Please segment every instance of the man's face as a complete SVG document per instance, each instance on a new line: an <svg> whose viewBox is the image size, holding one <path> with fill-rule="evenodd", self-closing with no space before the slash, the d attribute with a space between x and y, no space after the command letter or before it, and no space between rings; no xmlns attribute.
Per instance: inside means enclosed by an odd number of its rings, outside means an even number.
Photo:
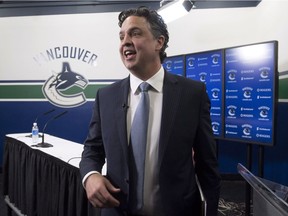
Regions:
<svg viewBox="0 0 288 216"><path fill-rule="evenodd" d="M151 32L150 26L144 17L130 16L123 22L119 35L120 39L120 49L119 49L122 61L128 70L136 75L140 75L148 71L155 70L155 66L158 71L159 68L159 63L160 61L159 52L163 44L163 39L162 37L155 39Z"/></svg>

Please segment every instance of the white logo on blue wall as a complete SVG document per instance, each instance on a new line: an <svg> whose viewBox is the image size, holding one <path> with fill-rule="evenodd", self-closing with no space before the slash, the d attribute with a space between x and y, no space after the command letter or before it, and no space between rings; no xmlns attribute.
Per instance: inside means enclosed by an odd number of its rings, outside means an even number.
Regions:
<svg viewBox="0 0 288 216"><path fill-rule="evenodd" d="M214 134L218 134L219 133L219 129L220 125L218 122L212 122L212 129Z"/></svg>
<svg viewBox="0 0 288 216"><path fill-rule="evenodd" d="M236 111L237 107L232 105L231 105L227 107L228 111L228 115L231 117L234 117L236 115Z"/></svg>
<svg viewBox="0 0 288 216"><path fill-rule="evenodd" d="M201 82L206 82L206 78L207 74L208 73L203 72L199 73L199 78Z"/></svg>
<svg viewBox="0 0 288 216"><path fill-rule="evenodd" d="M242 89L243 91L243 95L245 99L250 99L252 97L252 93L253 89L250 87L246 87Z"/></svg>
<svg viewBox="0 0 288 216"><path fill-rule="evenodd" d="M80 74L72 71L68 62L63 62L62 71L56 74L51 76L44 84L42 88L42 92L49 101L56 106L61 107L69 108L79 106L85 103L86 99L85 95L83 91L88 84L88 80L86 79ZM67 93L68 89L69 90L74 87L80 88L80 92L74 93Z"/></svg>
<svg viewBox="0 0 288 216"><path fill-rule="evenodd" d="M214 56L212 59L212 63L214 64L218 64L219 62L219 57L218 56Z"/></svg>
<svg viewBox="0 0 288 216"><path fill-rule="evenodd" d="M259 113L260 117L263 118L267 118L268 117L270 108L266 106L262 106L258 108L260 112Z"/></svg>
<svg viewBox="0 0 288 216"><path fill-rule="evenodd" d="M250 136L251 134L252 126L248 124L246 124L242 125L243 132L242 130L244 136Z"/></svg>
<svg viewBox="0 0 288 216"><path fill-rule="evenodd" d="M212 98L217 99L219 98L219 95L220 89L216 88L214 88L210 91L212 91Z"/></svg>
<svg viewBox="0 0 288 216"><path fill-rule="evenodd" d="M229 73L228 78L230 79L228 80L234 81L236 79L236 75L235 71L231 71L227 73Z"/></svg>

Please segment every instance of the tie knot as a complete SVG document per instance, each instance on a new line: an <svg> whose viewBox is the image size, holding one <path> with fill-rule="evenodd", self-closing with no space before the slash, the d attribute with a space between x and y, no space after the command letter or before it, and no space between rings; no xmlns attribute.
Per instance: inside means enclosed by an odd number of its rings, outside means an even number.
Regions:
<svg viewBox="0 0 288 216"><path fill-rule="evenodd" d="M147 92L149 89L150 88L150 84L146 82L142 82L139 86L141 92Z"/></svg>

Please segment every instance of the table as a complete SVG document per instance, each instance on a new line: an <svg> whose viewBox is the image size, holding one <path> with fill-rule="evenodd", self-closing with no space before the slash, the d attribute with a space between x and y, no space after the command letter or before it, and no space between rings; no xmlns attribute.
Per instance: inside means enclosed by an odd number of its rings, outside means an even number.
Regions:
<svg viewBox="0 0 288 216"><path fill-rule="evenodd" d="M54 147L48 148L31 147L32 143L31 137L27 137L28 133L21 133L17 134L10 134L6 135L5 140L3 168L3 189L5 200L9 207L10 214L12 209L17 215L38 216L80 216L91 215L95 216L100 215L99 209L93 208L87 199L85 191L82 185L79 169L79 163L81 159L81 154L83 149L83 145L57 137L45 134L45 142L51 143Z"/></svg>

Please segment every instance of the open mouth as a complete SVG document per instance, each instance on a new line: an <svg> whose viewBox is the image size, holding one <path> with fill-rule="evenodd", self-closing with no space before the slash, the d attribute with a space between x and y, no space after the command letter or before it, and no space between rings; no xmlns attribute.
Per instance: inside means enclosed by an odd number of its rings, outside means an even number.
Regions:
<svg viewBox="0 0 288 216"><path fill-rule="evenodd" d="M128 59L135 55L136 53L136 52L131 50L128 50L124 51L124 56Z"/></svg>

